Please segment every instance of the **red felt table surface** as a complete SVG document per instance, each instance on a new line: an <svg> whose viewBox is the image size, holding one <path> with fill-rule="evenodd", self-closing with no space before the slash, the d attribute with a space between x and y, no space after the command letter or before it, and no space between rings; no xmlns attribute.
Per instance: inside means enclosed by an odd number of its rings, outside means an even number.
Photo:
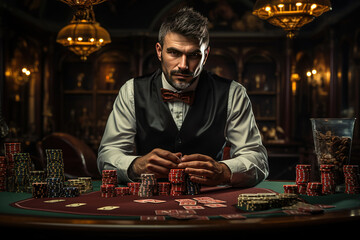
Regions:
<svg viewBox="0 0 360 240"><path fill-rule="evenodd" d="M31 198L13 203L12 206L24 209L55 212L76 214L89 215L101 215L124 216L148 216L155 215L155 210L174 210L172 209L185 210L175 199L179 199L199 197L205 196L220 200L225 200L227 207L215 208L211 208L199 203L196 206L203 206L204 209L195 210L197 215L202 216L216 216L222 214L230 214L241 213L241 211L234 206L237 204L237 198L239 194L248 193L274 193L273 190L262 188L249 188L245 189L218 187L211 188L203 188L200 195L165 196L153 196L148 198L161 200L165 200L165 203L140 203L134 202L134 200L143 199L147 199L130 195L107 198L101 197L101 193L99 191L80 195L82 196L71 198L43 198L37 199ZM99 210L97 209L106 206L118 206L120 207L109 211ZM75 207L67 207L65 206L73 203L86 203L86 205ZM65 201L50 203L46 203L45 200L64 199Z"/></svg>

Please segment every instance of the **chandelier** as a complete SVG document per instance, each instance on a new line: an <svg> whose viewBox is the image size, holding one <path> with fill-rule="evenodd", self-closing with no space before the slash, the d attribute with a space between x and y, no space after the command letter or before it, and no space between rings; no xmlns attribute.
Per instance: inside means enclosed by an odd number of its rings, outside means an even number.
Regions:
<svg viewBox="0 0 360 240"><path fill-rule="evenodd" d="M266 20L270 23L276 26L283 28L287 33L287 37L292 38L294 37L296 32L303 26L321 15L325 12L331 10L331 5L330 0L257 0L254 6L253 14L264 20Z"/></svg>
<svg viewBox="0 0 360 240"><path fill-rule="evenodd" d="M106 0L60 0L66 3L73 8L74 12L73 18L69 24L61 29L58 34L56 41L66 47L73 52L81 57L84 62L90 54L98 50L103 46L111 42L111 39L109 34L105 29L101 27L99 23L95 21L95 15L93 9L93 5L102 2Z"/></svg>

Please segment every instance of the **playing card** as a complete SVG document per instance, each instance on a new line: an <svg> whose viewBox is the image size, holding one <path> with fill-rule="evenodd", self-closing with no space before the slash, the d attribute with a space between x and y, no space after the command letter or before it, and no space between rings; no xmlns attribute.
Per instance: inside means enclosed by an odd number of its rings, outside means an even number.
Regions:
<svg viewBox="0 0 360 240"><path fill-rule="evenodd" d="M179 202L179 206L193 206L197 204L198 203L194 200L188 200L184 201L181 201Z"/></svg>
<svg viewBox="0 0 360 240"><path fill-rule="evenodd" d="M86 203L74 203L70 204L64 206L66 207L78 207L86 205Z"/></svg>
<svg viewBox="0 0 360 240"><path fill-rule="evenodd" d="M165 216L140 216L140 220L143 221L159 220L161 221L165 220Z"/></svg>
<svg viewBox="0 0 360 240"><path fill-rule="evenodd" d="M158 200L154 199L153 201L149 201L149 203L164 203L167 201L163 200Z"/></svg>
<svg viewBox="0 0 360 240"><path fill-rule="evenodd" d="M155 210L155 214L158 215L168 215L177 214L181 214L185 215L183 214L195 215L196 213L196 211L194 210L183 210L174 209L170 210Z"/></svg>
<svg viewBox="0 0 360 240"><path fill-rule="evenodd" d="M103 210L107 211L112 210L119 208L119 206L106 206L102 207L96 209L98 210Z"/></svg>
<svg viewBox="0 0 360 240"><path fill-rule="evenodd" d="M226 218L227 219L246 219L246 217L241 214L224 214L222 215L219 216Z"/></svg>
<svg viewBox="0 0 360 240"><path fill-rule="evenodd" d="M134 202L141 203L162 203L166 202L165 200L149 199L137 199L139 200L134 200Z"/></svg>
<svg viewBox="0 0 360 240"><path fill-rule="evenodd" d="M214 208L227 207L227 205L225 204L213 203L215 204L205 204L203 205L209 207Z"/></svg>
<svg viewBox="0 0 360 240"><path fill-rule="evenodd" d="M45 200L44 203L53 203L62 202L66 200L64 199L53 199L51 200Z"/></svg>
<svg viewBox="0 0 360 240"><path fill-rule="evenodd" d="M200 209L204 209L204 207L200 206L183 206L183 208L187 210Z"/></svg>
<svg viewBox="0 0 360 240"><path fill-rule="evenodd" d="M139 200L134 200L134 202L139 203L147 203L148 199L137 199Z"/></svg>
<svg viewBox="0 0 360 240"><path fill-rule="evenodd" d="M192 198L197 201L208 200L213 200L213 198L209 197L194 197L196 198Z"/></svg>

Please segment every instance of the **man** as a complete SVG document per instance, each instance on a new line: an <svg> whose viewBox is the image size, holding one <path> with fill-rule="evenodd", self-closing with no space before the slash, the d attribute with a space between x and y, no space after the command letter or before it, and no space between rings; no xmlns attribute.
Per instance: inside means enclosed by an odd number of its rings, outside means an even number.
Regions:
<svg viewBox="0 0 360 240"><path fill-rule="evenodd" d="M166 178L171 168L184 168L193 182L212 186L222 184L243 187L253 186L267 177L268 173L267 151L262 144L261 139L252 111L250 102L245 90L239 83L225 79L210 73L202 69L210 53L207 19L192 9L184 8L166 19L159 30L159 41L156 45L156 52L162 68L150 75L131 79L125 83L115 101L99 148L98 161L98 170L109 169L117 169L119 180L125 182L137 180L142 173L153 173L159 178ZM223 149L226 143L231 144L230 159L222 160Z"/></svg>

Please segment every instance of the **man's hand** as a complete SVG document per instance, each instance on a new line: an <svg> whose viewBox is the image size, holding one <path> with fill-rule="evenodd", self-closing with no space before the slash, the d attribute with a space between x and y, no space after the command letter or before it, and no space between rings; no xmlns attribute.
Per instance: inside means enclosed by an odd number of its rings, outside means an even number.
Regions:
<svg viewBox="0 0 360 240"><path fill-rule="evenodd" d="M226 184L230 182L231 173L229 168L224 164L216 161L210 157L205 155L199 154L193 154L189 155L186 155L181 158L181 163L177 165L180 168L185 168L185 172L190 175L190 180L194 182L200 183L206 185L213 186L221 184Z"/></svg>
<svg viewBox="0 0 360 240"><path fill-rule="evenodd" d="M177 166L180 161L181 153L173 153L166 150L160 149L158 148L153 150L149 153L143 156L138 158L134 161L133 168L134 173L139 176L143 173L154 173L157 178L167 178L169 173L170 169L174 168L178 168Z"/></svg>

